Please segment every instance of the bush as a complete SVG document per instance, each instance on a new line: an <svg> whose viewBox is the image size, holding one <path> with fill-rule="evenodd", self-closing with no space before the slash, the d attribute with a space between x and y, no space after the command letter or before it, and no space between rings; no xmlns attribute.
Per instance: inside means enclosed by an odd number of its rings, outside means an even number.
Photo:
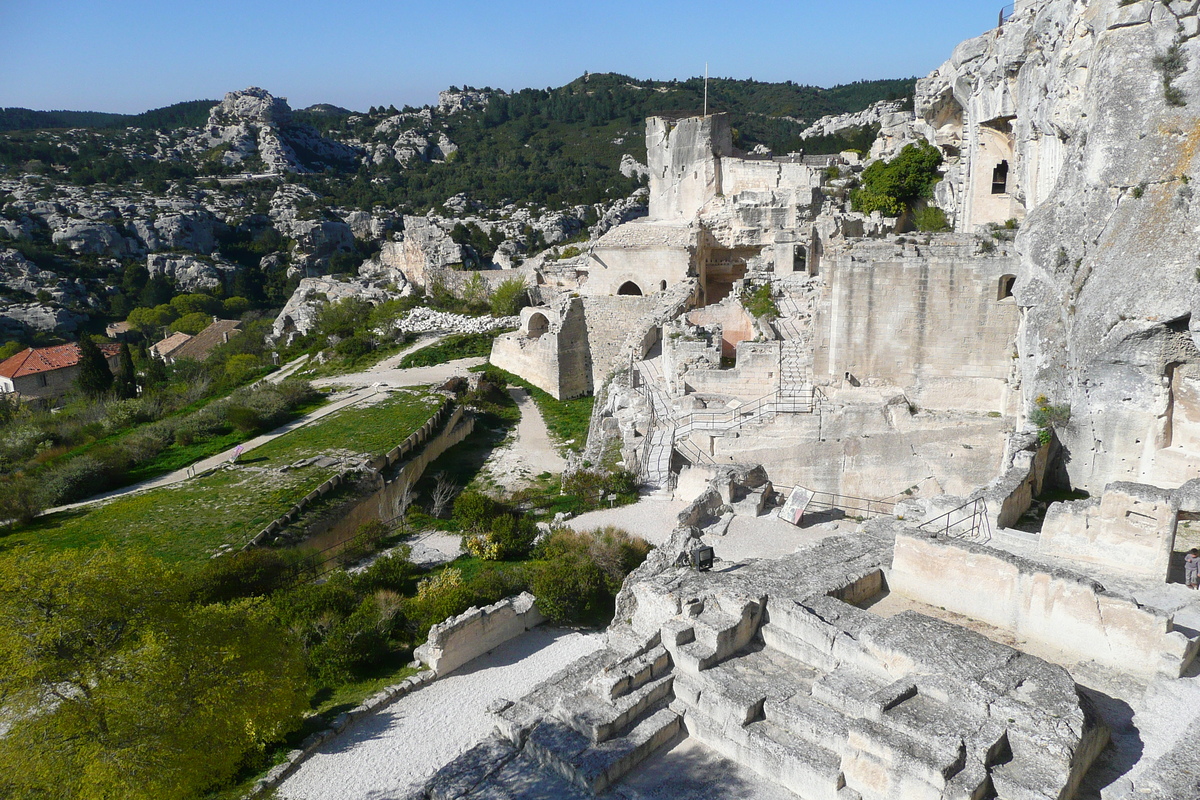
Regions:
<svg viewBox="0 0 1200 800"><path fill-rule="evenodd" d="M941 208L934 206L925 206L914 213L913 221L918 230L925 232L943 232L951 230L946 214Z"/></svg>
<svg viewBox="0 0 1200 800"><path fill-rule="evenodd" d="M324 686L335 686L353 679L355 672L378 663L389 654L389 631L396 617L389 618L381 612L383 604L375 596L364 599L348 617L333 626L327 635L311 650L309 660L313 675Z"/></svg>
<svg viewBox="0 0 1200 800"><path fill-rule="evenodd" d="M571 621L604 624L611 620L615 597L626 575L642 563L650 548L644 540L631 537L624 531L610 527L587 533L580 533L570 530L556 531L540 545L538 554L543 560L533 571L532 586L539 607L546 616L557 622Z"/></svg>
<svg viewBox="0 0 1200 800"><path fill-rule="evenodd" d="M349 358L357 358L365 355L373 351L376 347L374 341L370 338L362 333L357 333L338 342L334 349L338 354Z"/></svg>
<svg viewBox="0 0 1200 800"><path fill-rule="evenodd" d="M405 605L405 611L415 640L425 639L431 626L453 616L460 614L473 604L473 598L469 588L464 582L461 570L454 567L447 567L433 576L424 580L419 583L416 597L409 599Z"/></svg>
<svg viewBox="0 0 1200 800"><path fill-rule="evenodd" d="M239 598L267 596L292 584L300 572L296 559L278 551L261 548L253 548L211 559L192 576L189 594L194 602L204 603L228 602Z"/></svg>
<svg viewBox="0 0 1200 800"><path fill-rule="evenodd" d="M225 415L227 422L240 433L245 434L257 433L265 428L265 422L261 414L255 409L242 406L231 406L226 409Z"/></svg>
<svg viewBox="0 0 1200 800"><path fill-rule="evenodd" d="M741 301L746 310L756 318L762 318L773 319L778 317L780 312L775 302L771 284L767 283L752 289L748 287L742 294Z"/></svg>
<svg viewBox="0 0 1200 800"><path fill-rule="evenodd" d="M399 592L409 592L410 585L418 573L418 568L410 561L411 549L408 545L402 545L392 552L378 558L365 570L352 577L352 584L355 590L361 593L369 593L384 589Z"/></svg>
<svg viewBox="0 0 1200 800"><path fill-rule="evenodd" d="M248 354L239 354L231 356L225 363L225 376L231 384L238 385L245 382L261 369L260 359L256 356Z"/></svg>
<svg viewBox="0 0 1200 800"><path fill-rule="evenodd" d="M490 299L490 308L493 317L515 316L528 304L528 295L524 280L520 278L509 278L499 283L494 290Z"/></svg>
<svg viewBox="0 0 1200 800"><path fill-rule="evenodd" d="M0 522L6 521L11 525L15 523L24 524L30 522L43 510L39 498L40 493L38 483L24 474L14 476L6 476L0 480Z"/></svg>
<svg viewBox="0 0 1200 800"><path fill-rule="evenodd" d="M48 507L74 502L122 484L132 463L132 459L127 451L119 447L95 448L90 453L78 456L48 469L41 477L42 487L42 499Z"/></svg>
<svg viewBox="0 0 1200 800"><path fill-rule="evenodd" d="M474 490L465 490L454 500L452 517L464 531L477 532L483 532L489 530L492 521L499 509L499 504L489 496Z"/></svg>
<svg viewBox="0 0 1200 800"><path fill-rule="evenodd" d="M891 161L877 161L869 165L862 173L863 186L851 194L853 211L869 214L877 210L888 216L898 216L913 200L931 197L934 185L940 180L939 168L943 160L941 150L923 141L908 145Z"/></svg>

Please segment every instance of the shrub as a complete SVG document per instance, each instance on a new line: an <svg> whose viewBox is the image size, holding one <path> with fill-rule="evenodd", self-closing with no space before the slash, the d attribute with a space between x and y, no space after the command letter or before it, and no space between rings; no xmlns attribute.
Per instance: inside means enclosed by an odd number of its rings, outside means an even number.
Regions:
<svg viewBox="0 0 1200 800"><path fill-rule="evenodd" d="M891 161L875 161L862 172L863 186L851 193L853 211L869 214L877 210L888 216L898 216L912 200L931 197L933 188L940 178L939 168L944 158L939 149L923 141L908 145Z"/></svg>
<svg viewBox="0 0 1200 800"><path fill-rule="evenodd" d="M381 605L375 597L368 597L346 618L333 626L327 635L310 651L310 663L313 675L325 686L334 686L352 680L355 672L381 661L389 652L389 630L395 618L387 619L381 612Z"/></svg>
<svg viewBox="0 0 1200 800"><path fill-rule="evenodd" d="M643 540L631 537L622 530L609 527L588 533L579 533L569 530L555 532L540 545L538 555L544 560L534 568L532 587L540 609L552 620L560 622L573 621L598 623L610 621L615 597L626 575L642 562L649 551L649 545Z"/></svg>
<svg viewBox="0 0 1200 800"><path fill-rule="evenodd" d="M39 484L24 474L0 478L0 522L7 521L11 525L15 523L25 524L33 520L43 510L39 498Z"/></svg>
<svg viewBox="0 0 1200 800"><path fill-rule="evenodd" d="M490 299L490 306L491 312L494 317L516 316L528 303L528 295L524 280L520 278L509 278L499 283L493 292Z"/></svg>
<svg viewBox="0 0 1200 800"><path fill-rule="evenodd" d="M259 357L249 354L238 354L230 357L225 363L225 375L229 382L236 385L246 382L250 378L261 368Z"/></svg>
<svg viewBox="0 0 1200 800"><path fill-rule="evenodd" d="M132 460L128 452L120 447L95 448L89 453L73 458L49 468L42 476L42 499L48 507L77 501L119 485L124 481Z"/></svg>
<svg viewBox="0 0 1200 800"><path fill-rule="evenodd" d="M265 428L265 422L261 414L255 409L242 406L229 406L225 413L227 422L240 433L245 434L257 433Z"/></svg>
<svg viewBox="0 0 1200 800"><path fill-rule="evenodd" d="M474 490L465 490L454 501L452 515L453 519L458 522L463 530L473 532L481 532L489 530L492 521L499 509L499 504L489 496Z"/></svg>
<svg viewBox="0 0 1200 800"><path fill-rule="evenodd" d="M752 289L748 287L743 291L741 299L744 308L752 315L757 318L773 319L778 317L780 312L775 302L771 284L766 283Z"/></svg>
<svg viewBox="0 0 1200 800"><path fill-rule="evenodd" d="M918 230L925 232L943 232L951 230L946 214L941 208L934 206L927 206L915 211L913 219L914 223Z"/></svg>
<svg viewBox="0 0 1200 800"><path fill-rule="evenodd" d="M338 354L349 358L357 358L372 352L376 347L374 341L369 337L360 332L353 335L338 342L334 349Z"/></svg>
<svg viewBox="0 0 1200 800"><path fill-rule="evenodd" d="M410 599L405 605L405 612L416 640L427 638L429 628L434 624L461 613L471 606L473 598L469 589L464 583L461 570L454 567L447 567L433 576L424 580L419 583L416 597Z"/></svg>
<svg viewBox="0 0 1200 800"><path fill-rule="evenodd" d="M410 561L411 549L408 545L402 545L391 552L376 559L367 569L352 577L352 584L355 590L361 593L368 593L383 589L399 592L406 592L418 572L417 567Z"/></svg>
<svg viewBox="0 0 1200 800"><path fill-rule="evenodd" d="M266 596L291 585L299 573L299 565L295 558L278 551L261 548L253 548L208 560L192 577L189 594L193 601L199 603L228 602L239 598Z"/></svg>

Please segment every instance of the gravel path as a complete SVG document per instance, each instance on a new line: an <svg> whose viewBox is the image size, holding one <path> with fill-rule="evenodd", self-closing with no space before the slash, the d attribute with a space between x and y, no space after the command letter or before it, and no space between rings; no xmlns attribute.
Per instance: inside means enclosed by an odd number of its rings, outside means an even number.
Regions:
<svg viewBox="0 0 1200 800"><path fill-rule="evenodd" d="M487 363L487 359L474 357L461 359L429 367L418 367L403 369L378 365L360 373L353 373L314 380L313 385L317 387L330 387L349 388L368 387L383 384L395 388L420 385L440 384L457 375L465 375L468 369Z"/></svg>
<svg viewBox="0 0 1200 800"><path fill-rule="evenodd" d="M509 387L508 392L519 408L521 416L511 440L491 453L483 469L494 483L510 492L515 491L529 484L534 477L544 472L561 473L566 467L566 462L555 447L539 408L523 387Z"/></svg>
<svg viewBox="0 0 1200 800"><path fill-rule="evenodd" d="M661 545L667 541L677 524L677 515L689 505L689 501L677 501L654 496L642 497L636 504L588 512L569 520L564 524L578 531L593 530L610 525L624 530L634 536L638 536L655 545Z"/></svg>
<svg viewBox="0 0 1200 800"><path fill-rule="evenodd" d="M539 682L603 645L603 634L570 632L559 629L536 628L410 695L404 697L385 710L358 723L341 736L324 745L278 788L279 797L289 800L384 800L403 796L408 789L425 781L439 768L489 735L495 722L485 709L498 698L519 699Z"/></svg>

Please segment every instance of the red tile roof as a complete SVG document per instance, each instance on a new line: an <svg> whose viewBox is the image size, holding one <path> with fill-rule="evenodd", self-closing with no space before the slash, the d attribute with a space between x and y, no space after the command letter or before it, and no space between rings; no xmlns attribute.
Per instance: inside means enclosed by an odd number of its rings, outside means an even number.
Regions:
<svg viewBox="0 0 1200 800"><path fill-rule="evenodd" d="M0 377L14 378L76 366L79 360L79 348L77 344L71 343L52 347L27 349L7 359L0 363ZM120 344L100 344L99 348L106 359L120 353Z"/></svg>

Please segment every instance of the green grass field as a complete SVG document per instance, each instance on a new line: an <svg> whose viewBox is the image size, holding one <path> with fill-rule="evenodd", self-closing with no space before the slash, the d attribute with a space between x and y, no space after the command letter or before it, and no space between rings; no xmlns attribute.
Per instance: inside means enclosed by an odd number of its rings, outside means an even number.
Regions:
<svg viewBox="0 0 1200 800"><path fill-rule="evenodd" d="M333 453L378 455L397 445L431 416L440 402L440 396L406 391L374 406L348 408L282 436L246 454L237 466L223 468L184 483L118 499L104 505L49 515L0 538L0 552L18 552L26 548L71 548L103 546L139 548L171 562L205 560L223 545L239 546L336 472L335 467L289 466L308 457Z"/></svg>

